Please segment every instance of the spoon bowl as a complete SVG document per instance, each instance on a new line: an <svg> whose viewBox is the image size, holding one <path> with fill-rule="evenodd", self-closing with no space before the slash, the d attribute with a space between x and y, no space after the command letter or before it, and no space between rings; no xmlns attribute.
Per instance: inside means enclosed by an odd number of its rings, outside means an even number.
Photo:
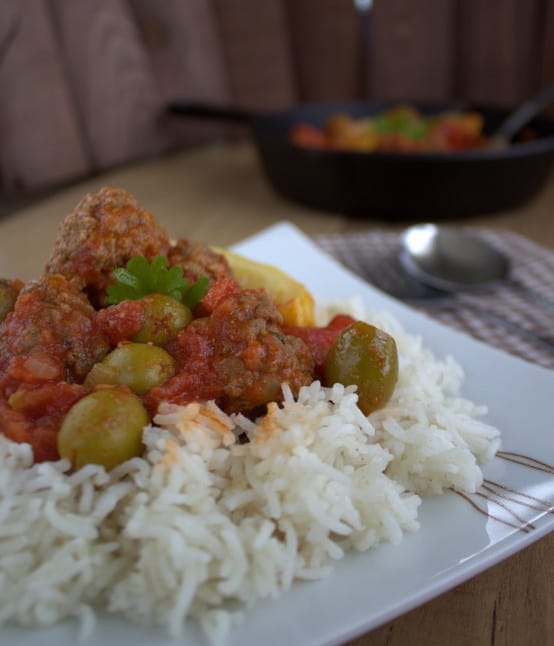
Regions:
<svg viewBox="0 0 554 646"><path fill-rule="evenodd" d="M502 253L484 241L459 229L427 223L416 225L407 229L402 237L402 246L400 254L400 261L407 272L421 282L434 288L450 292L484 289L509 280L511 267L509 259Z"/></svg>

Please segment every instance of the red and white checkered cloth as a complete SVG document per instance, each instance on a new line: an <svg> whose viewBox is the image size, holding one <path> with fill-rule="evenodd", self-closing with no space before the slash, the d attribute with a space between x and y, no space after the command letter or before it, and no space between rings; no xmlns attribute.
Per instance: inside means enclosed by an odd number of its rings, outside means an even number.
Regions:
<svg viewBox="0 0 554 646"><path fill-rule="evenodd" d="M389 292L440 321L510 353L542 366L554 369L554 253L518 234L467 227L467 231L486 240L510 257L512 264L511 281L486 291L451 295L445 295L419 284L405 273L398 260L401 233L377 230L350 234L318 235L313 239L321 248L354 272L385 291ZM542 341L536 337L542 337L550 342Z"/></svg>

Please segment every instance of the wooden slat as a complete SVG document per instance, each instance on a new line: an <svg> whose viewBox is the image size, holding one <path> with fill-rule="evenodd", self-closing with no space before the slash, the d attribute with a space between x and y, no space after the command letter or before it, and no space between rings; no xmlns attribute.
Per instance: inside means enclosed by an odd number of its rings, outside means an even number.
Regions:
<svg viewBox="0 0 554 646"><path fill-rule="evenodd" d="M298 98L303 101L316 101L353 98L360 94L361 71L360 66L360 40L357 15L353 1L337 0L287 0L286 5L298 86Z"/></svg>
<svg viewBox="0 0 554 646"><path fill-rule="evenodd" d="M452 89L453 48L452 43L455 27L455 0L386 0L374 2L370 38L370 56L371 93L374 98L397 100L407 99L438 100L451 97Z"/></svg>
<svg viewBox="0 0 554 646"><path fill-rule="evenodd" d="M8 26L4 20L11 20L12 16L19 14L19 27L0 65L0 160L2 183L5 191L28 190L61 182L69 178L83 175L88 172L89 166L73 104L63 71L63 66L56 43L51 23L43 0L29 0L25 5L25 11L8 12L10 5L14 10L20 7L19 3L3 3L0 14L3 28Z"/></svg>
<svg viewBox="0 0 554 646"><path fill-rule="evenodd" d="M268 109L286 106L296 102L296 85L285 9L283 0L265 0L261 2L249 0L213 0L218 17L221 37L226 57L228 74L233 100L237 105L258 109Z"/></svg>
<svg viewBox="0 0 554 646"><path fill-rule="evenodd" d="M529 96L536 88L539 82L542 27L540 7L542 0L459 0L459 50L457 92L472 101L504 106L511 106Z"/></svg>
<svg viewBox="0 0 554 646"><path fill-rule="evenodd" d="M148 54L150 64L154 72L158 91L162 101L166 103L177 100L184 101L198 101L216 104L230 103L230 92L224 55L216 16L211 3L204 0L163 0L129 0L129 4L140 33L143 45ZM168 118L159 124L167 138L170 147L201 142L227 133L228 128L200 121Z"/></svg>
<svg viewBox="0 0 554 646"><path fill-rule="evenodd" d="M234 104L260 109L288 106L299 100L321 100L354 96L357 92L359 33L353 0L97 0L90 2L68 0L27 0L22 16L21 29L0 64L0 180L3 191L51 186L69 178L153 154L175 146L196 143L227 131L204 124L160 121L165 102L176 97ZM371 16L370 53L370 96L385 99L441 99L454 97L511 106L554 78L554 0L375 0ZM22 7L18 0L5 0L0 5L0 45L6 9Z"/></svg>
<svg viewBox="0 0 554 646"><path fill-rule="evenodd" d="M162 102L152 69L134 21L124 0L96 0L92 2L75 2L71 0L52 0L50 4L58 27L60 43L96 167L102 169L158 152L165 147L166 142L156 126Z"/></svg>

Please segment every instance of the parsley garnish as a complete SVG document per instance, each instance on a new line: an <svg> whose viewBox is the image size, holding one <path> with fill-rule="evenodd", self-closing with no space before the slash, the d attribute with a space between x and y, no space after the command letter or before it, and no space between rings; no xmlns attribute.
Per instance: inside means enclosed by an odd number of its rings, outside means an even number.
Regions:
<svg viewBox="0 0 554 646"><path fill-rule="evenodd" d="M209 281L205 276L201 276L191 285L189 280L183 276L183 271L181 267L175 267L167 268L167 259L163 256L156 256L150 264L144 256L135 256L127 262L126 268L116 268L113 273L116 282L107 287L106 304L115 304L125 300L137 300L149 294L157 293L169 296L181 302L191 309L196 306L209 289Z"/></svg>
<svg viewBox="0 0 554 646"><path fill-rule="evenodd" d="M416 141L425 137L430 127L430 121L420 116L402 112L380 115L373 119L373 125L375 129L379 134L388 135L403 135L409 139Z"/></svg>

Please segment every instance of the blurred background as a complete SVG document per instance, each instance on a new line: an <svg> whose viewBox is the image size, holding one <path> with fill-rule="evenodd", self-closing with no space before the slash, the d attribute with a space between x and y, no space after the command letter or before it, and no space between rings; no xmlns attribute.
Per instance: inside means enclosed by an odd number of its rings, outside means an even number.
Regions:
<svg viewBox="0 0 554 646"><path fill-rule="evenodd" d="M170 100L197 100L261 110L289 107L300 102L358 98L473 101L503 107L514 106L554 78L554 0L374 0L301 0L68 0L2 0L0 11L0 212L8 212L22 195L36 194L132 161L199 144L229 134L222 125L164 119L164 107Z"/></svg>

